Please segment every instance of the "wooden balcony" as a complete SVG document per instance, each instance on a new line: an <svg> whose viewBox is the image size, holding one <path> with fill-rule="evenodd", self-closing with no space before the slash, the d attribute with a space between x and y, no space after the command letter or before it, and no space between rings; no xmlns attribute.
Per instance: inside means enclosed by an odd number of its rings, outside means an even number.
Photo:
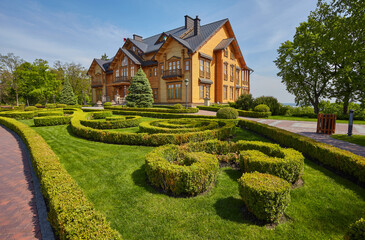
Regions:
<svg viewBox="0 0 365 240"><path fill-rule="evenodd" d="M113 82L113 84L124 83L130 83L131 79L129 76L118 76L117 78L116 76Z"/></svg>
<svg viewBox="0 0 365 240"><path fill-rule="evenodd" d="M167 70L163 71L163 75L162 78L165 79L169 79L178 78L183 76L182 74L182 70L180 69L173 69L171 70Z"/></svg>
<svg viewBox="0 0 365 240"><path fill-rule="evenodd" d="M91 87L95 87L93 88L98 87L102 87L103 84L101 79L95 79L97 80L92 80L91 85Z"/></svg>

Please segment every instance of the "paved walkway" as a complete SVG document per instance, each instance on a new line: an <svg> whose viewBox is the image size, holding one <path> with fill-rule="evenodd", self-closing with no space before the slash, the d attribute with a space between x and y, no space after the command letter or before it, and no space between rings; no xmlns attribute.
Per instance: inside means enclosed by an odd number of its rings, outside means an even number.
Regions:
<svg viewBox="0 0 365 240"><path fill-rule="evenodd" d="M246 119L277 127L292 132L312 138L318 141L346 150L365 157L365 147L332 138L328 135L322 134L317 134L316 132L317 122L296 121L284 120L262 119L252 118L239 117ZM336 123L336 134L347 134L348 128L348 124L340 123ZM361 125L355 124L353 128L353 135L365 135L365 125ZM194 114L201 115L216 115L216 112L201 110L199 112Z"/></svg>
<svg viewBox="0 0 365 240"><path fill-rule="evenodd" d="M28 159L29 157L26 150L16 137L2 126L0 124L0 239L17 239L42 239L38 217L35 194L30 167Z"/></svg>

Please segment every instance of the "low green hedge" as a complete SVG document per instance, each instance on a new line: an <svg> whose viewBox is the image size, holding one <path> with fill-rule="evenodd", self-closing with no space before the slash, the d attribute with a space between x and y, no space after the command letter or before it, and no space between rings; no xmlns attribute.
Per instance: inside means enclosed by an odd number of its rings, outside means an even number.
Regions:
<svg viewBox="0 0 365 240"><path fill-rule="evenodd" d="M185 151L191 151L198 152L203 151L220 156L221 155L227 155L232 152L238 158L222 158L228 160L233 160L235 164L239 164L243 172L253 172L258 171L258 172L271 174L282 178L291 183L295 183L302 175L304 168L304 158L301 153L293 149L285 149L276 144L268 143L257 141L245 141L241 140L236 143L216 140L211 140L207 141L187 144Z"/></svg>
<svg viewBox="0 0 365 240"><path fill-rule="evenodd" d="M123 128L134 127L138 126L141 121L141 117L139 116L125 116L124 118L108 117L106 117L106 120L82 120L80 121L82 125L96 129L114 129Z"/></svg>
<svg viewBox="0 0 365 240"><path fill-rule="evenodd" d="M139 128L140 132L144 132L152 134L155 133L178 133L195 132L208 130L215 129L219 128L219 122L217 121L197 119L191 120L193 119L176 119L172 120L155 120L151 121L143 122L139 124Z"/></svg>
<svg viewBox="0 0 365 240"><path fill-rule="evenodd" d="M150 153L146 155L145 163L146 163L145 167L146 173L151 184L156 187L163 190L165 192L175 195L183 195L194 196L208 190L213 186L217 176L218 175L219 165L217 158L213 155L202 152L185 152L175 145L165 145L154 150Z"/></svg>
<svg viewBox="0 0 365 240"><path fill-rule="evenodd" d="M359 220L349 226L349 228L345 236L345 239L348 240L364 240L365 238L365 220L364 218L360 218Z"/></svg>
<svg viewBox="0 0 365 240"><path fill-rule="evenodd" d="M237 109L238 113L239 116L243 117L260 118L266 118L270 116L271 116L271 112L261 112L249 111L241 110ZM224 107L222 106L223 107L203 106L198 106L196 107L202 110L212 111L216 112L220 109Z"/></svg>
<svg viewBox="0 0 365 240"><path fill-rule="evenodd" d="M240 179L238 179L240 196L241 196L248 210L252 213L259 219L268 222L277 222L281 217L283 215L286 208L290 202L290 191L291 187L288 182L278 177L268 174L255 172L253 173L244 173Z"/></svg>
<svg viewBox="0 0 365 240"><path fill-rule="evenodd" d="M238 115L238 113L236 109L229 107L222 107L224 108L220 108L217 112L216 117L220 119L237 119Z"/></svg>
<svg viewBox="0 0 365 240"><path fill-rule="evenodd" d="M71 117L69 116L47 116L43 117L34 117L34 122L35 126L49 126L60 125L69 124L71 119Z"/></svg>
<svg viewBox="0 0 365 240"><path fill-rule="evenodd" d="M133 145L139 145L156 146L168 144L180 144L192 141L202 141L210 139L224 139L230 136L234 133L236 124L234 121L220 121L221 127L217 129L198 132L193 132L177 134L168 134L170 133L160 134L134 133L111 131L106 131L87 127L81 124L80 120L86 120L87 113L84 113L80 111L75 112L71 121L71 128L74 134L81 137L91 140L110 143Z"/></svg>
<svg viewBox="0 0 365 240"><path fill-rule="evenodd" d="M110 111L101 111L99 112L94 112L92 115L94 119L105 119L106 117L110 117L114 114Z"/></svg>
<svg viewBox="0 0 365 240"><path fill-rule="evenodd" d="M37 107L33 106L28 106L24 108L24 111L36 111L39 109Z"/></svg>
<svg viewBox="0 0 365 240"><path fill-rule="evenodd" d="M104 215L97 211L81 189L74 180L62 166L57 156L41 136L28 126L15 120L7 118L0 117L0 123L14 131L23 139L29 150L34 168L41 184L41 188L43 195L47 201L48 205L48 218L59 239L121 239L120 234L111 228L109 223L106 219Z"/></svg>
<svg viewBox="0 0 365 240"><path fill-rule="evenodd" d="M35 112L31 111L22 112L10 111L5 111L0 113L0 117L5 117L12 118L20 120L25 119L31 119L35 116Z"/></svg>
<svg viewBox="0 0 365 240"><path fill-rule="evenodd" d="M361 185L365 184L365 158L347 151L332 146L327 144L318 142L308 137L302 136L288 131L264 124L259 123L252 121L241 119L239 122L239 126L263 135L285 146L293 148L301 152L312 159L322 163L346 174L356 179Z"/></svg>
<svg viewBox="0 0 365 240"><path fill-rule="evenodd" d="M41 111L43 112L38 112L38 117L51 116L62 116L65 114L61 111Z"/></svg>
<svg viewBox="0 0 365 240"><path fill-rule="evenodd" d="M111 106L104 107L105 109L118 110L132 111L145 112L150 112L169 113L196 113L200 110L196 108L187 108L189 109L181 108L172 108L168 109L158 108L137 108L129 107Z"/></svg>
<svg viewBox="0 0 365 240"><path fill-rule="evenodd" d="M112 110L113 114L118 115L136 115L146 117L156 118L167 119L187 118L197 118L212 119L216 119L216 116L208 116L200 115L182 114L170 113L150 112L144 112L132 111L116 110Z"/></svg>

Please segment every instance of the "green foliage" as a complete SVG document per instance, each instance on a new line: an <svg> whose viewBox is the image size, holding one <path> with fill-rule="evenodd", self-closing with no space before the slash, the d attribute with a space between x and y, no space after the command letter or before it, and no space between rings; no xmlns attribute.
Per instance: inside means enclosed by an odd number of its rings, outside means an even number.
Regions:
<svg viewBox="0 0 365 240"><path fill-rule="evenodd" d="M69 124L70 122L71 117L69 116L65 116L49 115L51 116L38 117L34 117L34 122L35 126L51 126L58 125Z"/></svg>
<svg viewBox="0 0 365 240"><path fill-rule="evenodd" d="M258 219L263 220L269 222L276 222L280 219L290 202L290 184L284 180L278 177L268 174L255 172L253 173L244 173L238 181L239 185L239 191L242 198L245 204L249 211L253 213Z"/></svg>
<svg viewBox="0 0 365 240"><path fill-rule="evenodd" d="M157 120L140 123L139 126L140 132L144 132L152 134L155 133L177 133L196 132L208 130L216 129L220 127L218 121L207 120L197 119L192 120L192 119L176 119L172 120Z"/></svg>
<svg viewBox="0 0 365 240"><path fill-rule="evenodd" d="M35 103L35 107L39 108L43 108L44 106L41 104L37 103L36 105Z"/></svg>
<svg viewBox="0 0 365 240"><path fill-rule="evenodd" d="M251 94L241 94L237 100L236 99L235 105L234 107L241 110L247 110L245 111L251 110L254 106L253 107L254 99Z"/></svg>
<svg viewBox="0 0 365 240"><path fill-rule="evenodd" d="M38 112L37 116L39 117L50 116L62 116L64 115L63 111L44 111L42 112Z"/></svg>
<svg viewBox="0 0 365 240"><path fill-rule="evenodd" d="M59 104L55 105L57 104L45 104L45 107L48 108L55 108L60 106L56 106ZM64 105L64 104L63 103L63 105Z"/></svg>
<svg viewBox="0 0 365 240"><path fill-rule="evenodd" d="M56 107L59 108L67 108L67 105L65 104L56 104Z"/></svg>
<svg viewBox="0 0 365 240"><path fill-rule="evenodd" d="M33 106L27 106L29 107L25 107L24 110L25 111L36 111L37 109L37 107Z"/></svg>
<svg viewBox="0 0 365 240"><path fill-rule="evenodd" d="M97 111L99 112L94 112L92 115L93 118L96 119L105 119L107 117L111 117L113 115L112 111Z"/></svg>
<svg viewBox="0 0 365 240"><path fill-rule="evenodd" d="M165 109L163 108L143 108L129 107L111 106L104 107L106 109L120 110L129 111L137 111L141 112L145 111L146 112L152 112L171 113L196 113L200 110L197 108L186 108L188 109L182 108Z"/></svg>
<svg viewBox="0 0 365 240"><path fill-rule="evenodd" d="M365 239L365 220L364 218L360 218L359 220L354 223L350 225L345 237L346 240L361 240Z"/></svg>
<svg viewBox="0 0 365 240"><path fill-rule="evenodd" d="M63 88L60 95L60 103L69 105L73 105L77 104L77 100L75 96L72 88L68 79L66 78L64 82Z"/></svg>
<svg viewBox="0 0 365 240"><path fill-rule="evenodd" d="M238 115L238 113L236 109L229 107L223 107L225 108L220 108L217 112L216 116L218 117L216 118L223 119L237 119Z"/></svg>
<svg viewBox="0 0 365 240"><path fill-rule="evenodd" d="M165 192L175 195L183 195L194 196L202 192L209 190L213 185L218 174L219 166L217 158L213 155L202 152L191 153L187 153L182 149L175 145L168 145L157 148L146 156L146 168L145 168L148 178L152 185L161 189Z"/></svg>
<svg viewBox="0 0 365 240"><path fill-rule="evenodd" d="M272 115L279 115L281 105L275 97L269 96L262 96L260 97L259 97L254 100L253 107L255 107L263 104L268 106L269 107L269 111L271 111Z"/></svg>
<svg viewBox="0 0 365 240"><path fill-rule="evenodd" d="M179 104L174 104L173 107L175 109L184 109L183 105Z"/></svg>
<svg viewBox="0 0 365 240"><path fill-rule="evenodd" d="M149 82L145 74L142 69L143 68L139 68L136 74L133 78L130 86L128 89L129 92L126 97L127 105L131 107L131 104L134 103L135 107L142 108L151 108L153 103L153 96L151 87Z"/></svg>
<svg viewBox="0 0 365 240"><path fill-rule="evenodd" d="M271 112L257 112L253 111L237 110L239 116L245 117L260 118L266 118L270 116L271 116ZM210 111L214 111L216 112L220 109L225 107L214 107L208 106L210 107L204 106L198 106L197 105L198 109Z"/></svg>
<svg viewBox="0 0 365 240"><path fill-rule="evenodd" d="M41 184L41 188L43 195L47 201L48 205L48 218L59 239L121 239L120 234L111 228L104 215L97 211L92 204L87 198L84 193L75 181L63 167L60 163L57 156L41 136L28 126L15 120L3 118L0 117L0 123L14 131L21 137L29 149L33 165Z"/></svg>
<svg viewBox="0 0 365 240"><path fill-rule="evenodd" d="M127 116L123 117L106 117L106 121L98 120L82 120L80 121L82 125L96 129L112 129L125 128L138 126L141 121L141 117L139 116Z"/></svg>
<svg viewBox="0 0 365 240"><path fill-rule="evenodd" d="M112 103L110 102L105 102L104 105L104 107L107 107L112 106Z"/></svg>
<svg viewBox="0 0 365 240"><path fill-rule="evenodd" d="M262 104L255 106L254 111L257 112L270 112L270 108L266 105L265 104Z"/></svg>
<svg viewBox="0 0 365 240"><path fill-rule="evenodd" d="M3 111L5 112L0 112L0 116L3 117L5 117L17 119L32 119L35 115L36 114L32 111L21 112L11 111Z"/></svg>

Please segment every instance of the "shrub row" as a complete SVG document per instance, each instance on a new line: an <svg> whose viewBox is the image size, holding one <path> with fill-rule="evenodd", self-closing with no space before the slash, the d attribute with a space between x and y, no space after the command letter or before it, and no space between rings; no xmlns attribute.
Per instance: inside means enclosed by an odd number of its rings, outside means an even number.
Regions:
<svg viewBox="0 0 365 240"><path fill-rule="evenodd" d="M69 116L47 116L43 117L34 117L34 122L35 126L49 126L60 125L69 124L71 119L71 117Z"/></svg>
<svg viewBox="0 0 365 240"><path fill-rule="evenodd" d="M139 126L140 132L144 132L152 134L155 133L178 133L195 132L208 130L220 128L219 123L220 122L209 120L193 119L195 120L187 119L178 119L176 120L156 120L144 122L140 123Z"/></svg>
<svg viewBox="0 0 365 240"><path fill-rule="evenodd" d="M267 222L277 222L283 214L290 201L290 184L286 181L278 177L268 174L255 172L253 173L244 173L238 181L239 185L239 192L248 210L254 214L258 219L263 220Z"/></svg>
<svg viewBox="0 0 365 240"><path fill-rule="evenodd" d="M349 226L349 228L345 236L345 239L348 240L361 240L365 239L365 220L364 218L360 218L359 220Z"/></svg>
<svg viewBox="0 0 365 240"><path fill-rule="evenodd" d="M35 112L31 111L24 112L10 111L5 111L0 113L0 117L5 117L17 119L19 120L24 119L31 119L35 116Z"/></svg>
<svg viewBox="0 0 365 240"><path fill-rule="evenodd" d="M82 120L80 121L82 125L96 129L110 129L125 128L138 126L141 121L141 117L139 116L126 116L122 118L110 117L106 117L106 120Z"/></svg>
<svg viewBox="0 0 365 240"><path fill-rule="evenodd" d="M219 168L219 164L217 159L214 155L201 152L190 152L186 153L177 146L175 145L165 145L154 150L150 153L146 155L145 164L146 162L146 173L151 184L156 187L163 190L165 192L175 195L183 195L194 196L202 192L209 190L213 185L217 176Z"/></svg>
<svg viewBox="0 0 365 240"><path fill-rule="evenodd" d="M95 209L91 202L89 202L86 196L75 181L61 165L58 158L41 136L28 126L15 120L0 117L0 123L14 131L23 139L29 150L34 168L40 181L43 195L47 200L49 209L48 218L59 239L121 239L120 234L111 228L109 223L103 215Z"/></svg>
<svg viewBox="0 0 365 240"><path fill-rule="evenodd" d="M105 109L120 110L132 111L145 112L151 112L170 113L196 113L200 110L196 108L187 108L189 109L181 108L172 108L168 109L158 108L137 108L129 107L111 106L104 107Z"/></svg>
<svg viewBox="0 0 365 240"><path fill-rule="evenodd" d="M97 111L99 112L94 112L92 115L93 118L96 119L105 119L106 117L110 117L114 114L110 111Z"/></svg>
<svg viewBox="0 0 365 240"><path fill-rule="evenodd" d="M65 114L61 111L41 111L43 112L38 112L37 115L38 117L51 116L62 116Z"/></svg>
<svg viewBox="0 0 365 240"><path fill-rule="evenodd" d="M196 115L182 114L167 113L149 112L142 112L132 111L116 110L112 110L113 114L118 115L136 115L146 117L156 118L167 119L189 118L213 119L217 119L215 118L217 117L213 116Z"/></svg>
<svg viewBox="0 0 365 240"><path fill-rule="evenodd" d="M364 184L365 182L365 158L347 151L322 143L316 141L308 137L302 136L282 129L251 121L242 119L238 121L240 126L261 134L285 146L293 148L301 152L311 158L346 174L355 178L359 183Z"/></svg>
<svg viewBox="0 0 365 240"><path fill-rule="evenodd" d="M220 155L226 155L230 153L239 154L237 159L233 158L235 164L239 164L243 172L258 172L271 174L282 178L291 183L296 182L302 175L304 167L304 158L302 154L293 149L285 149L276 144L268 143L257 141L246 141L230 142L214 140L204 141L205 142L191 143L187 144L185 151L191 151L198 152L202 151L213 154Z"/></svg>
<svg viewBox="0 0 365 240"><path fill-rule="evenodd" d="M217 129L198 132L193 132L177 134L158 134L136 133L131 133L112 131L107 131L95 129L82 125L80 121L86 119L87 113L76 111L71 121L71 128L74 133L79 136L88 139L102 142L111 143L133 145L139 145L156 146L168 144L180 144L185 143L191 141L201 141L211 139L224 139L230 136L234 133L235 129L235 122L231 121L220 121L221 127Z"/></svg>
<svg viewBox="0 0 365 240"><path fill-rule="evenodd" d="M243 117L260 118L266 118L270 116L271 116L271 112L258 112L252 111L238 110L237 108L238 114L239 116ZM200 106L198 106L196 107L202 110L213 111L217 112L218 110L222 108L223 107Z"/></svg>

